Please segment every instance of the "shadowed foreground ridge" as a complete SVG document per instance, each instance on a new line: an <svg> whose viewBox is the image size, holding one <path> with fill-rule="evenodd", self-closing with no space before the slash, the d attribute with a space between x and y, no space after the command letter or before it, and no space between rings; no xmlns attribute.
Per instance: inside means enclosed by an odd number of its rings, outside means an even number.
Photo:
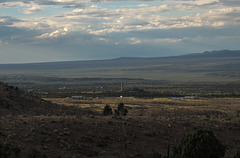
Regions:
<svg viewBox="0 0 240 158"><path fill-rule="evenodd" d="M35 116L44 115L79 115L85 112L86 113L87 111L82 110L78 108L62 106L63 105L58 105L44 100L32 95L30 95L20 90L18 87L10 86L2 82L0 82L0 116L9 115L7 114L16 115L31 115Z"/></svg>

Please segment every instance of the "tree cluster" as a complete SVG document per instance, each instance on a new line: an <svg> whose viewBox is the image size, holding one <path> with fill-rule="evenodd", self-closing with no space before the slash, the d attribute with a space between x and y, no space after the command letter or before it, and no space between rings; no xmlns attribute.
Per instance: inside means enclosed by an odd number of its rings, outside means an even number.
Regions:
<svg viewBox="0 0 240 158"><path fill-rule="evenodd" d="M119 103L118 106L118 108L114 110L116 116L126 116L128 112L128 110L124 107L124 103ZM103 114L104 116L111 115L113 114L112 109L109 104L106 104L106 105L103 110Z"/></svg>
<svg viewBox="0 0 240 158"><path fill-rule="evenodd" d="M173 148L171 158L223 158L225 154L226 146L223 145L216 137L212 131L206 130L198 130L197 132L193 134L189 134L183 137L180 144L177 146Z"/></svg>

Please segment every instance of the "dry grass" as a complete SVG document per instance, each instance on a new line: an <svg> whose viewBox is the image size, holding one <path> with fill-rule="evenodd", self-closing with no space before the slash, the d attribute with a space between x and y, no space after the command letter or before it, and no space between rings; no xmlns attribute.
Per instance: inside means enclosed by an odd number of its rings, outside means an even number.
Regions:
<svg viewBox="0 0 240 158"><path fill-rule="evenodd" d="M114 110L119 102L123 102L129 110L128 117L127 115L126 119L131 119L139 123L139 124L135 126L141 126L145 127L148 126L148 130L152 130L157 131L163 135L167 134L168 139L163 142L159 145L165 146L168 144L176 144L180 139L183 133L188 133L194 130L201 128L205 128L213 130L223 143L229 146L225 157L232 157L235 153L240 147L240 98L217 98L201 100L188 100L174 101L170 98L138 99L140 98L101 98L89 100L73 100L69 98L64 99L60 98L58 99L46 99L48 100L57 103L63 104L69 106L75 106L88 109L99 112L101 112L104 106L108 103ZM163 147L160 151L167 151ZM156 145L156 140L151 143Z"/></svg>
<svg viewBox="0 0 240 158"><path fill-rule="evenodd" d="M22 148L27 149L33 147L48 155L50 158L60 156L64 158L74 157L98 157L111 158L146 157L153 152L158 152L164 155L167 153L167 145L173 146L179 143L183 135L194 131L198 129L206 128L212 130L221 141L228 147L225 158L232 158L240 147L240 98L224 98L201 100L193 100L173 101L169 98L142 99L136 98L101 98L89 100L74 100L70 98L51 98L46 100L66 106L70 108L72 106L77 107L75 113L64 114L60 115L44 115L36 116L32 115L6 116L2 116L0 122L0 142L13 144ZM119 102L123 102L129 111L128 115L123 117L108 116L106 117L96 114L102 112L103 107L109 103L114 110ZM77 108L96 111L96 113L78 113Z"/></svg>
<svg viewBox="0 0 240 158"><path fill-rule="evenodd" d="M190 100L174 101L170 98L157 98L151 99L129 98L97 98L89 100L76 100L69 98L48 98L44 99L58 104L62 104L66 106L74 106L79 107L85 109L90 109L94 111L98 111L98 112L102 110L106 104L109 104L112 108L116 108L118 103L122 102L130 109L130 116L138 114L144 109L144 115L154 114L159 115L164 112L178 114L176 115L186 114L189 116L194 115L198 115L202 117L208 115L211 117L223 118L227 117L231 117L232 119L236 118L240 109L240 98L224 98L200 100Z"/></svg>

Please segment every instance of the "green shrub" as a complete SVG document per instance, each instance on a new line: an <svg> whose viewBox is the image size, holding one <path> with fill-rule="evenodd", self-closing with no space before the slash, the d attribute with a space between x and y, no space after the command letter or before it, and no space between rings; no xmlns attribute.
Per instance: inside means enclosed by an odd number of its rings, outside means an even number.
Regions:
<svg viewBox="0 0 240 158"><path fill-rule="evenodd" d="M111 109L110 105L106 104L105 108L104 106L103 114L104 116L111 115L112 115L112 107Z"/></svg>
<svg viewBox="0 0 240 158"><path fill-rule="evenodd" d="M198 130L197 132L193 134L189 134L183 137L180 144L176 147L173 147L172 153L171 154L171 158L220 158L224 157L226 147L217 139L212 131L206 130Z"/></svg>

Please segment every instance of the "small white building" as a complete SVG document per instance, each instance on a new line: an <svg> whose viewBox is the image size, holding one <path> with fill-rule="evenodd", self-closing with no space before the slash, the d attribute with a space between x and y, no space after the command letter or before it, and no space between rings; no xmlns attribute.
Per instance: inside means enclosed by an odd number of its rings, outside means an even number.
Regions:
<svg viewBox="0 0 240 158"><path fill-rule="evenodd" d="M179 97L173 97L172 100L175 101L183 100L183 98Z"/></svg>
<svg viewBox="0 0 240 158"><path fill-rule="evenodd" d="M184 99L199 99L199 97L197 96L185 96Z"/></svg>
<svg viewBox="0 0 240 158"><path fill-rule="evenodd" d="M75 99L79 99L77 100L82 99L83 99L83 96L73 96L70 98Z"/></svg>

